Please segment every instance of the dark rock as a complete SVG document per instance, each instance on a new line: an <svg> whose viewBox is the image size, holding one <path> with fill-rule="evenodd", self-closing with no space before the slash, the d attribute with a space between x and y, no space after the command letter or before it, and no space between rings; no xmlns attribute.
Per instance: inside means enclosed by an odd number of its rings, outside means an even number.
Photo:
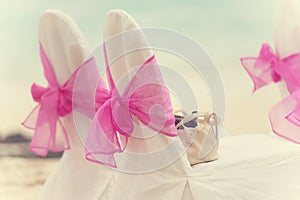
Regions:
<svg viewBox="0 0 300 200"><path fill-rule="evenodd" d="M58 158L62 156L63 154L63 152L50 152L49 150L47 157L48 158Z"/></svg>
<svg viewBox="0 0 300 200"><path fill-rule="evenodd" d="M3 143L21 143L30 142L30 139L24 136L22 135L24 134L18 133L13 133L15 134L11 134L5 138L1 141L0 142Z"/></svg>
<svg viewBox="0 0 300 200"><path fill-rule="evenodd" d="M21 133L16 132L16 133L9 134L8 136L1 141L0 139L0 157L14 157L33 158L39 158L41 157L37 156L29 150L29 147L31 139L25 136ZM47 157L48 158L58 158L62 156L63 152L50 152L49 150Z"/></svg>
<svg viewBox="0 0 300 200"><path fill-rule="evenodd" d="M29 147L30 143L28 142L22 142L18 143L0 143L0 158L3 157L17 157L26 158L30 158L45 159L38 156L37 156L29 150ZM47 156L47 158L57 158L61 157L62 153L63 152L59 152L53 153L55 152L49 152Z"/></svg>

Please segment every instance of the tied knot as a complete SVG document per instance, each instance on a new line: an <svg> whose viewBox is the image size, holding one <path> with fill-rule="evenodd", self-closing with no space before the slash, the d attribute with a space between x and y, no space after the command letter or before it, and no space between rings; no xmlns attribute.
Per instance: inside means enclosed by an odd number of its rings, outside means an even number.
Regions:
<svg viewBox="0 0 300 200"><path fill-rule="evenodd" d="M50 109L52 109L57 111L58 116L62 117L68 114L72 111L72 92L64 87L56 86L49 85L48 87L43 87L38 85L34 83L31 88L31 94L34 101L38 103L43 104L43 102L47 102L47 105L49 102L45 99L51 99L51 104L46 106Z"/></svg>
<svg viewBox="0 0 300 200"><path fill-rule="evenodd" d="M99 118L100 122L104 120L100 118L110 116L111 121L112 129L125 136L128 137L130 136L133 130L134 126L132 122L130 111L130 99L131 99L130 95L128 96L121 96L117 90L118 89L114 88L111 90L106 89L104 85L99 85L97 89L96 100L96 106L97 110L103 109L102 110L107 114L103 115L100 115Z"/></svg>

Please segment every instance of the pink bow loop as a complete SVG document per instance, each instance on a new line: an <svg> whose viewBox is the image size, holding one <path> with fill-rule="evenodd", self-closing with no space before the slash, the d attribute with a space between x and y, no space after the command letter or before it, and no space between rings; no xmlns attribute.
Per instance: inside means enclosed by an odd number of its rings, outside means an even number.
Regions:
<svg viewBox="0 0 300 200"><path fill-rule="evenodd" d="M63 151L70 148L69 142L66 131L61 121L60 117L63 117L72 112L72 89L75 77L76 70L70 77L61 87L58 83L52 66L46 55L42 46L40 44L40 54L45 76L49 84L45 87L40 86L34 83L31 87L31 93L33 100L39 104L29 115L22 124L26 127L35 131L29 148L33 152L38 155L43 157L47 156L49 150L55 152Z"/></svg>
<svg viewBox="0 0 300 200"><path fill-rule="evenodd" d="M113 154L123 152L126 147L128 139L132 134L134 130L133 116L135 117L148 127L162 134L169 136L177 136L177 131L174 124L175 120L173 115L170 97L168 91L165 86L154 56L152 56L140 67L136 73L130 80L125 89L121 95L115 86L107 62L107 74L110 90L106 89L105 85L101 79L98 86L96 96L96 102L98 109L93 119L85 142L86 154L86 158L93 162L113 167L117 167Z"/></svg>
<svg viewBox="0 0 300 200"><path fill-rule="evenodd" d="M272 82L277 82L281 80L281 76L278 72L278 68L280 64L281 60L274 54L271 48L268 44L263 44L262 46L258 57L249 57L241 58L241 60L242 64L249 75L253 81L254 85L254 89L253 92L254 92L260 88Z"/></svg>
<svg viewBox="0 0 300 200"><path fill-rule="evenodd" d="M43 94L47 92L48 89L44 87L37 85L39 84L33 83L31 87L31 94L34 101L40 103L42 99Z"/></svg>

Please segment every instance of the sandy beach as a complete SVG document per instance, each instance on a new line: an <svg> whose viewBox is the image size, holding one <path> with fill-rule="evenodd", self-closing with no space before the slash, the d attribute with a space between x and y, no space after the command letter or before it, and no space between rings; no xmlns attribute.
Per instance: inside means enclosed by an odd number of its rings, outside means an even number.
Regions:
<svg viewBox="0 0 300 200"><path fill-rule="evenodd" d="M32 158L6 157L0 157L0 200L30 200L35 199L40 189L47 178L55 167L59 159L55 158L48 159Z"/></svg>

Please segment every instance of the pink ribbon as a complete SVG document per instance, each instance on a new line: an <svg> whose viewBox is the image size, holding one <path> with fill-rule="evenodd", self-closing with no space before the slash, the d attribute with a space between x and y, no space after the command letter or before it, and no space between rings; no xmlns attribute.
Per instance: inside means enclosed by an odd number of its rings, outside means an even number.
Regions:
<svg viewBox="0 0 300 200"><path fill-rule="evenodd" d="M281 59L276 55L273 52L271 48L268 44L263 44L258 57L251 57L241 58L242 64L254 83L254 93L258 89L272 82L278 82L283 79L286 83L288 89L290 93L291 93L300 88L300 78L299 80L300 70L299 66L300 58L300 53L293 54L282 59Z"/></svg>
<svg viewBox="0 0 300 200"><path fill-rule="evenodd" d="M70 146L66 131L61 120L61 117L65 116L72 111L72 91L74 82L76 75L77 70L73 73L69 79L61 86L58 83L52 66L44 51L42 45L40 45L40 55L44 71L44 74L48 82L48 87L43 87L38 85L34 83L31 87L31 93L32 97L35 102L39 103L39 105L35 107L22 124L26 127L30 129L34 130L34 135L32 139L31 143L29 147L31 151L40 156L46 157L49 151L57 152L66 150L70 148Z"/></svg>
<svg viewBox="0 0 300 200"><path fill-rule="evenodd" d="M300 90L298 90L294 92L289 96L285 98L278 103L270 110L269 117L271 125L273 132L279 136L288 140L295 143L300 144Z"/></svg>
<svg viewBox="0 0 300 200"><path fill-rule="evenodd" d="M134 125L133 118L136 118L149 128L162 134L173 137L178 135L175 126L175 117L174 119L169 92L165 86L154 56L150 57L138 70L136 74L131 78L121 96L118 91L112 78L106 55L106 71L110 90L108 90L101 79L96 94L96 103L97 111L93 119L85 142L86 158L93 162L113 167L117 167L114 158L115 153L123 152L126 147L128 139L132 134L134 130ZM90 70L91 73L96 70ZM96 63L93 64L96 68Z"/></svg>
<svg viewBox="0 0 300 200"><path fill-rule="evenodd" d="M290 141L300 144L300 53L296 53L281 59L281 58L273 53L271 47L267 44L263 44L258 57L251 57L241 58L242 64L254 83L254 92L258 89L272 82L277 82L281 80L285 81L287 88L291 95L281 101L272 108L269 114L270 122L274 133Z"/></svg>

